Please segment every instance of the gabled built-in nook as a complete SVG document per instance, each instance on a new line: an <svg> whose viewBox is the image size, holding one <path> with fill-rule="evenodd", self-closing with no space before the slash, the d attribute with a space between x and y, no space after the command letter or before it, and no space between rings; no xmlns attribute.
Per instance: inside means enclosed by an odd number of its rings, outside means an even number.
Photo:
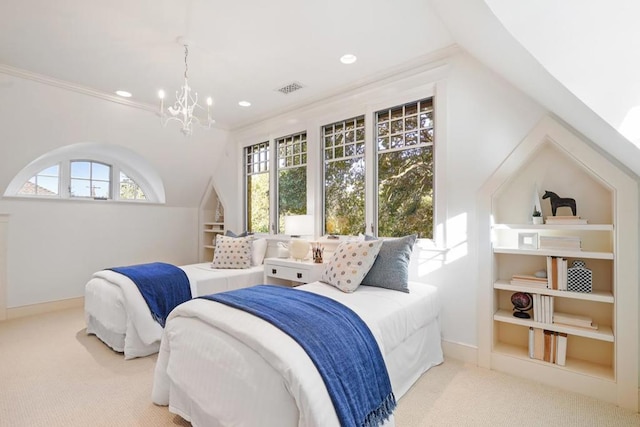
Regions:
<svg viewBox="0 0 640 427"><path fill-rule="evenodd" d="M505 160L481 188L478 201L479 241L488 243L478 248L479 272L478 301L478 365L490 368L605 400L626 408L638 410L638 184L635 178L553 118L547 117L542 120ZM519 288L510 283L513 274L530 274L545 268L547 256L585 260L593 273L593 293L586 293L530 288ZM552 296L555 302L555 311L591 316L599 328L588 330L552 322L537 323L532 319L520 319L513 316L510 296L517 291ZM531 217L535 189L541 197L546 189L576 200L578 216L588 220L588 224L533 225ZM531 327L567 335L566 364L562 365L529 357L529 331ZM524 248L518 244L518 233L526 233L536 236L580 236L582 248L575 250L558 250ZM542 217L552 216L548 200L542 200ZM556 215L572 215L564 211Z"/></svg>

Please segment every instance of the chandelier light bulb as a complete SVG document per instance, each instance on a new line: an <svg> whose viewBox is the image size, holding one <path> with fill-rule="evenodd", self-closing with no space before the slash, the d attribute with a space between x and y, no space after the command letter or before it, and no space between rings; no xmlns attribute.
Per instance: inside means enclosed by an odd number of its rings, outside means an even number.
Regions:
<svg viewBox="0 0 640 427"><path fill-rule="evenodd" d="M208 106L212 106L213 102L212 98L210 97L209 96L206 100L206 102Z"/></svg>
<svg viewBox="0 0 640 427"><path fill-rule="evenodd" d="M164 90L159 90L158 92L158 96L160 99L164 99L165 98L165 94Z"/></svg>

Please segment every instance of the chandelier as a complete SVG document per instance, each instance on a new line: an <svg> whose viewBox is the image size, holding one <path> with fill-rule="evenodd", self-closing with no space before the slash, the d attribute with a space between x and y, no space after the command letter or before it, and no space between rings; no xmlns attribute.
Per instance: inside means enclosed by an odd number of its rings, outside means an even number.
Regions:
<svg viewBox="0 0 640 427"><path fill-rule="evenodd" d="M205 123L193 113L196 108L205 109L198 104L198 96L197 92L192 93L192 89L188 83L188 44L184 43L185 55L185 60L184 83L180 92L176 91L176 102L165 110L164 105L165 92L161 89L158 93L160 100L160 111L159 113L162 125L165 126L169 121L174 120L178 121L182 125L181 132L186 136L193 134L193 124L196 123L208 130L216 122L211 118L210 111L213 101L211 97L206 98L207 108L207 118Z"/></svg>

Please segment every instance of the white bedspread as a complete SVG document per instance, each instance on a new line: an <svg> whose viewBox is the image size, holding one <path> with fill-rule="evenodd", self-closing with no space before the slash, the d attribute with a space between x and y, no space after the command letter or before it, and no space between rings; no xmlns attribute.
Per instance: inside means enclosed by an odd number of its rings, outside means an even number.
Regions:
<svg viewBox="0 0 640 427"><path fill-rule="evenodd" d="M338 419L321 377L308 356L296 342L273 325L245 312L209 300L193 300L176 307L167 320L155 371L152 401L160 405L169 405L171 410L197 425L208 426L226 425L243 426L282 426L293 425L313 427L339 426ZM431 323L437 323L439 305L436 288L420 284L412 287L410 294L371 287L362 286L353 294L346 294L326 284L315 282L297 288L332 298L353 309L369 326L385 358L411 336ZM390 378L397 399L409 388L404 384L397 386L398 379L390 371ZM438 336L436 363L443 360ZM188 402L173 396L188 396ZM262 385L267 387L268 393L261 392ZM283 398L274 391L281 389ZM428 368L423 366L418 375Z"/></svg>
<svg viewBox="0 0 640 427"><path fill-rule="evenodd" d="M88 324L87 331L97 335L116 351L123 351L126 359L146 356L157 352L162 335L162 327L154 321L150 311L142 295L133 281L127 277L111 270L101 270L93 274L85 289L85 316ZM263 265L235 270L210 268L210 262L180 266L188 277L192 296L198 296L251 286L263 282ZM124 344L121 337L124 332Z"/></svg>

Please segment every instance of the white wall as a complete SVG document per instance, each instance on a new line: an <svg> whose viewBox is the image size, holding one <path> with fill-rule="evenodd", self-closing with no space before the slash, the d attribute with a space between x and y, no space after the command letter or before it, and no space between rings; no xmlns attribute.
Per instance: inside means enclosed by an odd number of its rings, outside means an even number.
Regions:
<svg viewBox="0 0 640 427"><path fill-rule="evenodd" d="M442 61L438 60L418 70L375 85L359 89L347 95L316 104L308 108L285 114L232 133L241 153L241 146L263 141L270 137L284 136L294 131L307 130L310 155L310 173L318 173L319 163L317 134L321 125L372 111L377 107L397 105L398 101L407 102L429 94L435 83L437 127L436 178L437 241L442 243L435 249L429 241L419 241L412 260L411 279L436 285L440 288L443 305L442 325L444 339L451 342L477 346L477 319L476 312L478 277L476 227L475 213L478 189L535 124L547 113L544 109L468 55L455 50L453 55ZM310 196L313 200L312 206L319 212L319 195L317 191ZM242 197L238 196L235 208L240 217ZM238 172L238 188L242 188L242 174ZM318 183L317 175L310 181ZM314 166L314 155L318 161Z"/></svg>
<svg viewBox="0 0 640 427"><path fill-rule="evenodd" d="M166 205L88 201L53 201L0 198L0 212L9 214L7 253L7 308L83 296L85 284L95 270L112 266L154 261L164 261L180 265L197 262L198 240L198 207L202 196L227 143L227 131L218 129L207 130L195 129L193 137L185 138L173 124L163 128L154 112L108 101L74 91L12 76L4 76L0 91L0 194L20 170L35 158L56 148L81 142L93 142L122 145L146 158L159 174L165 185Z"/></svg>

